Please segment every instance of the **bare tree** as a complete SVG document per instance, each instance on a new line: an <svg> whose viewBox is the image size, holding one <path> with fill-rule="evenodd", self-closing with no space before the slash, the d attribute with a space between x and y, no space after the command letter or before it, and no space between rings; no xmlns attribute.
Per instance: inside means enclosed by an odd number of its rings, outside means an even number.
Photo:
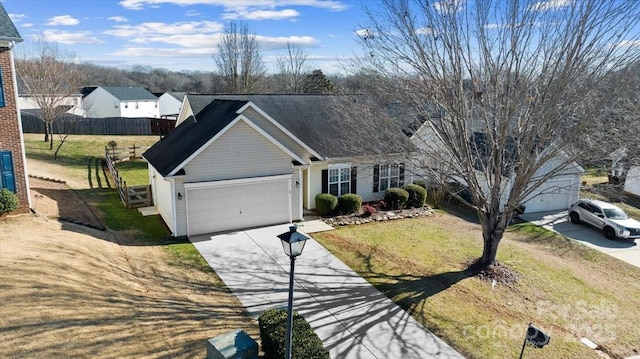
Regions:
<svg viewBox="0 0 640 359"><path fill-rule="evenodd" d="M276 58L276 63L279 70L279 74L283 83L282 87L284 92L289 93L301 93L305 77L311 71L312 65L309 61L308 55L299 47L288 42L285 53Z"/></svg>
<svg viewBox="0 0 640 359"><path fill-rule="evenodd" d="M23 88L39 109L40 117L45 125L44 141L50 141L50 150L53 149L54 122L73 105L70 100L78 91L84 80L84 73L78 65L74 63L76 58L73 53L60 50L56 44L46 41L43 37L39 37L34 43L33 48L25 50L16 63L17 72Z"/></svg>
<svg viewBox="0 0 640 359"><path fill-rule="evenodd" d="M370 24L359 35L368 53L357 62L358 69L367 69L396 81L382 90L413 112L412 116L424 124L414 138L420 150L421 166L435 184L457 183L467 187L469 197L454 192L455 196L475 209L482 225L484 244L483 252L477 263L483 266L495 264L498 247L508 224L522 203L551 178L571 169L576 157L572 143L587 139L605 97L596 88L611 73L638 59L638 25L640 1L620 2L596 0L552 1L511 0L441 1L382 0L378 11L366 9Z"/></svg>
<svg viewBox="0 0 640 359"><path fill-rule="evenodd" d="M218 52L213 56L225 86L225 92L232 93L246 93L255 92L260 89L260 84L266 72L257 40L255 35L250 33L246 23L240 23L230 22L226 27L220 43L217 47Z"/></svg>

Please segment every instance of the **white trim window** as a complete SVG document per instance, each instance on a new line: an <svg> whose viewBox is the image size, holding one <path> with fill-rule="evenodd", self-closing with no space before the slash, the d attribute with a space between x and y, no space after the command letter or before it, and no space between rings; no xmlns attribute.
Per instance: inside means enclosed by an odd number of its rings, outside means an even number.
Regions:
<svg viewBox="0 0 640 359"><path fill-rule="evenodd" d="M404 178L404 163L397 164L382 164L374 166L374 187L373 192L382 192L388 189L388 188L401 187L403 186Z"/></svg>
<svg viewBox="0 0 640 359"><path fill-rule="evenodd" d="M335 196L340 196L344 194L350 193L351 179L351 164L341 164L339 165L333 165L329 167L328 184L329 189L329 193Z"/></svg>

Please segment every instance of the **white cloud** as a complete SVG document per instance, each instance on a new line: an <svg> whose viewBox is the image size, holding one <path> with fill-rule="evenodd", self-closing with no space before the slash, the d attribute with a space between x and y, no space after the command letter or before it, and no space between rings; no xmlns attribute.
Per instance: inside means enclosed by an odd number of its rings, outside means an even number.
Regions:
<svg viewBox="0 0 640 359"><path fill-rule="evenodd" d="M12 13L8 14L11 20L15 23L20 21L26 17L26 15L24 14L10 14Z"/></svg>
<svg viewBox="0 0 640 359"><path fill-rule="evenodd" d="M461 10L466 0L445 0L441 1L435 2L432 4L436 11L441 12L447 12L451 11L455 12Z"/></svg>
<svg viewBox="0 0 640 359"><path fill-rule="evenodd" d="M541 1L531 4L528 9L535 11L542 11L555 10L571 6L573 1L574 0L544 0L546 1Z"/></svg>
<svg viewBox="0 0 640 359"><path fill-rule="evenodd" d="M622 40L617 43L616 47L621 48L640 48L640 40Z"/></svg>
<svg viewBox="0 0 640 359"><path fill-rule="evenodd" d="M55 16L49 19L46 25L55 26L61 25L64 26L73 26L79 24L79 20L69 15L61 15L59 16Z"/></svg>
<svg viewBox="0 0 640 359"><path fill-rule="evenodd" d="M128 47L111 53L109 54L114 56L149 57L210 57L215 52L215 48L208 47L192 48L159 48L137 47Z"/></svg>
<svg viewBox="0 0 640 359"><path fill-rule="evenodd" d="M298 36L276 37L271 37L256 35L256 39L262 51L269 51L271 50L285 48L288 43L295 45L301 46L301 47L317 45L319 42L316 38L308 36Z"/></svg>
<svg viewBox="0 0 640 359"><path fill-rule="evenodd" d="M183 6L196 5L204 5L221 6L227 9L249 8L268 9L274 9L279 7L304 6L327 9L334 11L341 11L346 10L349 6L339 0L271 0L267 1L263 0L121 0L119 3L122 7L133 10L140 10L149 7L157 6L159 4L171 4Z"/></svg>
<svg viewBox="0 0 640 359"><path fill-rule="evenodd" d="M108 17L107 20L108 20L116 22L128 22L128 19L122 16L111 16L113 17Z"/></svg>
<svg viewBox="0 0 640 359"><path fill-rule="evenodd" d="M374 38L374 32L369 29L361 29L356 31L355 32L356 36L366 40L366 39L370 39Z"/></svg>
<svg viewBox="0 0 640 359"><path fill-rule="evenodd" d="M89 31L70 32L58 30L45 30L43 34L46 40L52 42L58 42L64 44L70 45L79 44L100 44L105 43L95 36Z"/></svg>
<svg viewBox="0 0 640 359"><path fill-rule="evenodd" d="M274 10L255 10L237 9L237 10L223 14L223 19L234 20L244 19L251 20L279 20L293 18L297 17L301 14L297 11L292 9Z"/></svg>
<svg viewBox="0 0 640 359"><path fill-rule="evenodd" d="M137 25L116 25L113 29L104 31L104 34L120 37L140 37L162 35L195 34L214 33L221 32L225 26L217 22L205 21L200 22L180 22L176 23L148 22Z"/></svg>
<svg viewBox="0 0 640 359"><path fill-rule="evenodd" d="M35 24L31 23L25 23L20 25L22 26L20 27L29 28L31 27Z"/></svg>
<svg viewBox="0 0 640 359"><path fill-rule="evenodd" d="M185 15L189 17L199 16L202 14L198 12L193 10L190 10L186 12Z"/></svg>
<svg viewBox="0 0 640 359"><path fill-rule="evenodd" d="M422 27L415 30L415 33L419 35L434 35L435 33L436 32L432 29L434 28L426 27Z"/></svg>
<svg viewBox="0 0 640 359"><path fill-rule="evenodd" d="M131 42L138 44L162 43L181 46L187 48L209 47L214 46L220 42L221 34L192 34L190 35L155 36L141 37L132 40Z"/></svg>

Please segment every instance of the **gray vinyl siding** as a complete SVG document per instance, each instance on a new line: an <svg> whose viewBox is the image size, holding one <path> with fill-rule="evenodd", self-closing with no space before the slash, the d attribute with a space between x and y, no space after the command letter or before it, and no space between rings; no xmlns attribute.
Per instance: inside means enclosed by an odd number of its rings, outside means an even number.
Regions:
<svg viewBox="0 0 640 359"><path fill-rule="evenodd" d="M268 176L292 173L292 159L284 152L257 132L243 121L239 121L219 138L211 144L195 158L185 166L187 182L199 182Z"/></svg>
<svg viewBox="0 0 640 359"><path fill-rule="evenodd" d="M310 160L311 154L288 135L275 126L267 119L250 107L241 113L248 118L276 140L292 151L302 159L306 161Z"/></svg>
<svg viewBox="0 0 640 359"><path fill-rule="evenodd" d="M153 189L155 193L154 197L156 202L154 205L173 234L175 234L176 230L173 226L173 222L172 205L173 195L171 183L169 180L165 180L161 175L156 172L151 165L149 165L153 183Z"/></svg>

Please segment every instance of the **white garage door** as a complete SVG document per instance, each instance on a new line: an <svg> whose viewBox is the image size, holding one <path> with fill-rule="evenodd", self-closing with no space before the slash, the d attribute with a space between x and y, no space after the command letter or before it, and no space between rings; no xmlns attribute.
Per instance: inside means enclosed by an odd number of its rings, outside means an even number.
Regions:
<svg viewBox="0 0 640 359"><path fill-rule="evenodd" d="M227 181L211 182L204 184L185 185L186 189L188 234L192 235L231 230L274 224L291 222L291 199L290 190L291 176L274 176L238 181Z"/></svg>
<svg viewBox="0 0 640 359"><path fill-rule="evenodd" d="M552 179L543 184L533 192L536 196L524 202L525 206L525 213L529 213L560 210L569 208L579 197L579 188L576 184L577 179L573 177L564 177L562 178Z"/></svg>

